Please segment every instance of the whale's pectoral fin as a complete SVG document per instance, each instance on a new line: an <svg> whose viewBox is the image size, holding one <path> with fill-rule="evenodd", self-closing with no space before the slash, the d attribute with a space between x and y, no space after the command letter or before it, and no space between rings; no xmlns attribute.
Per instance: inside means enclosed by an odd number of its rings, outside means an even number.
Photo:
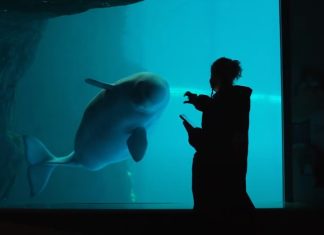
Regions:
<svg viewBox="0 0 324 235"><path fill-rule="evenodd" d="M129 138L128 137L127 143L129 151L133 158L135 162L138 162L143 159L145 153L147 148L147 138L146 131L144 128L140 127L134 130Z"/></svg>
<svg viewBox="0 0 324 235"><path fill-rule="evenodd" d="M84 80L86 81L85 82L91 85L104 89L108 90L113 88L115 86L111 84L109 84L102 82L89 78L88 78Z"/></svg>

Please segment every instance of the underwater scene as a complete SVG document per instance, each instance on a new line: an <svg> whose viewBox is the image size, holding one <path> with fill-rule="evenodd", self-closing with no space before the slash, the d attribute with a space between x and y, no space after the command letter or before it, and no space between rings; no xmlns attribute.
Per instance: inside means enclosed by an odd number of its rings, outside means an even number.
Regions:
<svg viewBox="0 0 324 235"><path fill-rule="evenodd" d="M282 117L280 36L280 18L279 1L269 0L206 0L202 1L186 0L145 0L141 1L119 1L126 3L73 12L63 11L56 15L39 14L35 11L27 13L0 6L0 54L1 116L0 157L0 208L39 208L154 209L191 209L193 205L191 186L192 163L194 150L188 143L188 137L179 115L184 114L194 126L201 127L201 114L192 105L184 104L186 91L210 95L210 66L216 59L224 56L241 61L242 77L235 83L252 88L250 117L247 191L256 208L283 208Z"/></svg>

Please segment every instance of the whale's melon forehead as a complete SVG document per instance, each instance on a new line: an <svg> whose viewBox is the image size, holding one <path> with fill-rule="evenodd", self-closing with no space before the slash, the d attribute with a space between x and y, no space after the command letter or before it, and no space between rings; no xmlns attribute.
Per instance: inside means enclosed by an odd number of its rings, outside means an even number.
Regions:
<svg viewBox="0 0 324 235"><path fill-rule="evenodd" d="M144 73L139 73L137 78L136 79L136 84L143 86L144 89L164 89L168 90L169 88L167 81L160 76L156 74L149 72L142 72Z"/></svg>
<svg viewBox="0 0 324 235"><path fill-rule="evenodd" d="M154 83L162 85L162 84L164 85L168 83L160 76L154 73L150 72L140 72L123 78L119 80L114 83L115 85L122 84L126 84L124 83L136 85L137 83L142 82Z"/></svg>
<svg viewBox="0 0 324 235"><path fill-rule="evenodd" d="M137 80L136 84L134 89L139 92L147 98L150 98L155 99L157 96L162 98L162 96L168 96L169 94L169 87L167 82L163 79L157 76L153 76L150 77L144 76L140 79Z"/></svg>
<svg viewBox="0 0 324 235"><path fill-rule="evenodd" d="M168 83L163 79L159 76L153 73L147 72L142 72L144 73L139 73L135 75L130 78L133 82L132 92L133 102L136 104L137 108L149 111L167 102L170 95L170 91Z"/></svg>

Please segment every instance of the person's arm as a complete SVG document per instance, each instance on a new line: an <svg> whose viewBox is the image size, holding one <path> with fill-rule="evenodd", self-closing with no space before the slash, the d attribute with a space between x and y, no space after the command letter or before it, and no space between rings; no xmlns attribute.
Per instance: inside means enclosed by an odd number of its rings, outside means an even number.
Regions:
<svg viewBox="0 0 324 235"><path fill-rule="evenodd" d="M178 116L183 120L183 124L188 133L194 128L191 123L188 123L190 122L186 119L185 115L182 114Z"/></svg>
<svg viewBox="0 0 324 235"><path fill-rule="evenodd" d="M180 116L183 121L183 124L188 134L188 141L191 146L197 151L200 149L201 149L203 140L202 129L200 128L196 128L191 125L187 120Z"/></svg>
<svg viewBox="0 0 324 235"><path fill-rule="evenodd" d="M184 103L186 103L193 104L197 110L202 111L202 112L208 109L209 106L212 105L212 100L209 96L205 95L199 95L192 93L188 91L183 95L188 97L188 100L184 101Z"/></svg>
<svg viewBox="0 0 324 235"><path fill-rule="evenodd" d="M188 133L188 140L190 145L197 151L199 151L203 149L203 145L204 141L202 128L194 128L189 132Z"/></svg>

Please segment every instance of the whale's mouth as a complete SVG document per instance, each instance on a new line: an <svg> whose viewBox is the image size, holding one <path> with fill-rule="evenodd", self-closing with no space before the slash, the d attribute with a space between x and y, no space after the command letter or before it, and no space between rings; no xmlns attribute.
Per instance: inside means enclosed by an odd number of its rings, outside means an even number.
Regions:
<svg viewBox="0 0 324 235"><path fill-rule="evenodd" d="M160 108L162 101L154 97L153 98L146 96L145 96L138 102L134 102L136 109L140 111L146 111L144 112L152 111L158 109L159 106Z"/></svg>

